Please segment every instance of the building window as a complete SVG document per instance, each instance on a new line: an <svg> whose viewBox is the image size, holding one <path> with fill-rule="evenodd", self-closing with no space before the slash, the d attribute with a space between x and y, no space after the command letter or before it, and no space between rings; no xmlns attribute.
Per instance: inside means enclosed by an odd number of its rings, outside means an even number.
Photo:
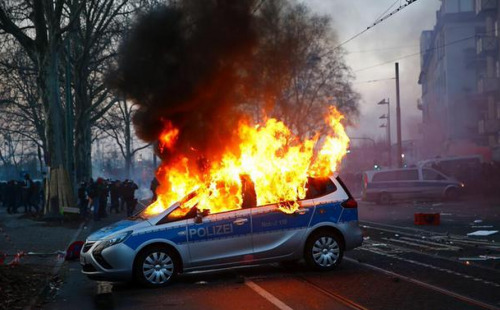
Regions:
<svg viewBox="0 0 500 310"><path fill-rule="evenodd" d="M459 11L462 12L469 12L474 11L474 5L473 0L460 0L459 5Z"/></svg>
<svg viewBox="0 0 500 310"><path fill-rule="evenodd" d="M459 11L459 0L445 0L445 12L448 13L458 13Z"/></svg>
<svg viewBox="0 0 500 310"><path fill-rule="evenodd" d="M474 0L445 0L445 12L448 13L473 12L475 8L474 7Z"/></svg>

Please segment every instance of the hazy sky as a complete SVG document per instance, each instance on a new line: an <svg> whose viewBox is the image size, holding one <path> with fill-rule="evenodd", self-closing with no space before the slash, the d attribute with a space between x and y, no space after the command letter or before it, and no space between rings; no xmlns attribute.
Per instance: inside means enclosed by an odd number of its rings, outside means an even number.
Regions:
<svg viewBox="0 0 500 310"><path fill-rule="evenodd" d="M417 108L417 100L421 95L421 89L417 82L420 71L420 56L404 57L419 52L420 31L432 29L436 21L435 12L439 8L441 1L437 0L418 0L393 16L369 30L357 38L343 46L348 53L345 60L355 74L354 88L361 94L360 109L361 114L358 124L358 128L349 129L349 136L354 137L367 137L381 139L386 137L385 128L378 128L386 120L379 120L380 115L387 113L387 106L376 104L384 98L389 98L391 103L391 127L393 144L396 139L396 99L395 80L391 79L395 77L394 62L399 61L401 102L401 106L403 125L402 139L416 138L417 133L416 124L421 121L421 112ZM337 34L339 42L343 42L372 24L384 11L394 4L396 0L302 0L318 13L331 15L332 25ZM407 2L402 0L396 3L393 9ZM361 70L385 62L391 62L369 69ZM365 82L380 79L390 79L383 81L367 83Z"/></svg>

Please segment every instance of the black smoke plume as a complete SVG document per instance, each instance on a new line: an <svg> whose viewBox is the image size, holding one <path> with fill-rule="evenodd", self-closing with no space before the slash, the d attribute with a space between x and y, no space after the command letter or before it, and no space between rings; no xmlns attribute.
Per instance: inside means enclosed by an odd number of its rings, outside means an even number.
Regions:
<svg viewBox="0 0 500 310"><path fill-rule="evenodd" d="M181 131L174 150L163 152L159 155L167 161L175 157L177 152L186 153L196 151L208 159L212 150L221 150L235 137L233 133L241 116L235 103L235 97L242 86L241 81L251 63L252 54L256 41L254 18L252 12L256 2L252 0L188 0L175 4L158 8L139 17L136 23L120 46L117 67L110 75L109 82L118 94L124 95L139 106L134 118L134 123L138 136L148 142L156 141L168 121Z"/></svg>

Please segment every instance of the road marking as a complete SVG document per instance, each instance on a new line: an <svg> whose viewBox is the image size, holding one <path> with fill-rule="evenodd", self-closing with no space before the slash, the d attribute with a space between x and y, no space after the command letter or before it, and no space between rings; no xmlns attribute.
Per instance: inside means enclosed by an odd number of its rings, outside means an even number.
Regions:
<svg viewBox="0 0 500 310"><path fill-rule="evenodd" d="M262 288L252 281L251 280L247 280L246 279L245 284L257 293L267 300L273 304L278 308L282 310L293 310L292 308L287 305L270 293Z"/></svg>
<svg viewBox="0 0 500 310"><path fill-rule="evenodd" d="M418 285L428 289L434 290L441 293L452 297L470 304L478 306L485 309L495 310L499 310L500 308L494 306L471 298L465 296L434 285L430 284L396 273L367 263L362 263L352 258L344 257L344 259L353 263L359 264L373 270L395 277L400 278L407 281Z"/></svg>

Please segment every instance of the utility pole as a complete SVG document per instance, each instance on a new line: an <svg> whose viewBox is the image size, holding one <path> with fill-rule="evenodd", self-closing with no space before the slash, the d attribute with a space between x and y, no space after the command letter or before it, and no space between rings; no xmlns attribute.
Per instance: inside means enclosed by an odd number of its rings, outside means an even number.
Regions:
<svg viewBox="0 0 500 310"><path fill-rule="evenodd" d="M385 118L387 119L387 123L386 127L387 131L388 154L388 163L389 169L392 165L392 155L391 148L392 150L391 135L391 131L390 127L391 123L390 118L390 99L389 98L385 99L384 99L379 102L378 101L378 105L382 105L387 104L388 111L387 112L387 116L385 117L379 117L381 118Z"/></svg>
<svg viewBox="0 0 500 310"><path fill-rule="evenodd" d="M401 120L400 99L399 77L399 65L396 61L395 65L396 85L396 100L397 98L396 107L397 129L397 157L398 167L401 168L403 167L402 148L401 127Z"/></svg>

